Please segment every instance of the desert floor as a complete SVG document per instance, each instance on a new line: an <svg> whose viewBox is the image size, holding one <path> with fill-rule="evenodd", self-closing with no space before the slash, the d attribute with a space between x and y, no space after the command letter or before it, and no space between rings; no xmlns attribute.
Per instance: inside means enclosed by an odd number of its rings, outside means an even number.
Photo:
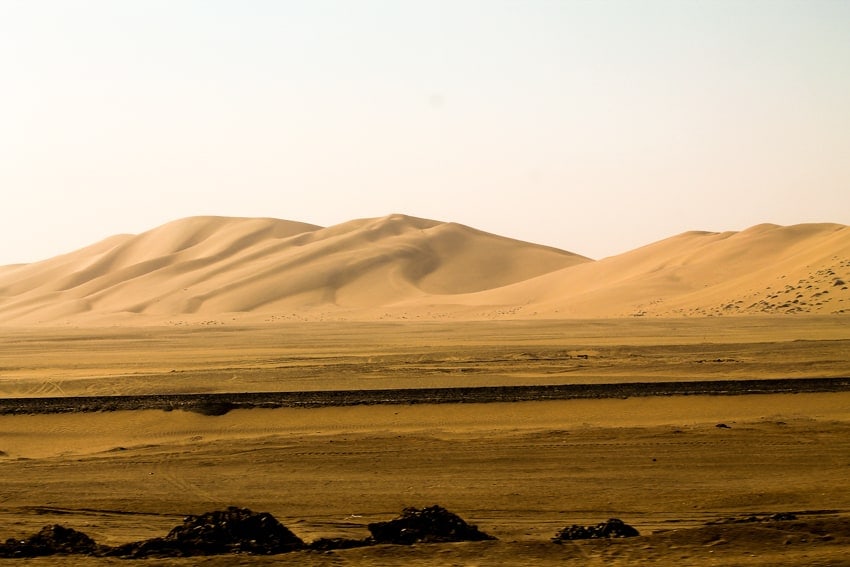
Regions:
<svg viewBox="0 0 850 567"><path fill-rule="evenodd" d="M848 565L850 554L850 393L661 397L478 404L390 405L310 409L253 409L212 416L180 411L141 411L0 416L0 538L27 536L46 524L59 523L85 532L101 543L117 544L165 534L185 516L234 505L270 512L306 541L325 536L366 537L368 522L391 519L405 507L440 504L500 539L490 542L373 547L324 553L301 552L279 556L144 560L146 564L259 565L622 565L651 563L685 565ZM850 376L850 326L842 318L764 318L458 323L279 323L249 327L210 326L90 329L5 329L0 332L0 393L6 397L62 395L361 388L833 376ZM553 544L549 540L563 526L599 522L617 516L642 531L638 539ZM796 521L706 524L720 519L794 511ZM126 564L126 559L62 558L67 565ZM54 565L55 557L38 560L1 560L7 564Z"/></svg>

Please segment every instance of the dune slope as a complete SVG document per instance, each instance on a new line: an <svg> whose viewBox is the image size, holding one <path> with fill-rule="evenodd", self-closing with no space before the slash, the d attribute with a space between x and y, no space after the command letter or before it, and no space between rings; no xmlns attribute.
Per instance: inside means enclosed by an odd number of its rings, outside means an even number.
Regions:
<svg viewBox="0 0 850 567"><path fill-rule="evenodd" d="M421 296L466 294L504 286L591 260L569 252L492 235L461 225L392 214L384 218L356 220L326 228L283 220L216 217L195 217L177 220L139 235L119 235L80 250L33 264L8 267L0 272L0 322L8 324L52 323L74 321L132 320L134 316L214 316L224 313L271 313L290 310L321 311L383 307Z"/></svg>
<svg viewBox="0 0 850 567"><path fill-rule="evenodd" d="M687 232L620 255L554 272L504 288L459 298L468 305L523 305L522 311L540 316L569 317L672 316L695 316L741 314L850 313L850 227L834 224L804 224L784 227L765 223L739 232Z"/></svg>

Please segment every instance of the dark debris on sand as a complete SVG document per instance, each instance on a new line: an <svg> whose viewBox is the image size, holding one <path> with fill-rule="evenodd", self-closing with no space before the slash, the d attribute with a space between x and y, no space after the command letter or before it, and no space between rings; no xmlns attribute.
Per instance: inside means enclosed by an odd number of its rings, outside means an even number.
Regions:
<svg viewBox="0 0 850 567"><path fill-rule="evenodd" d="M36 534L24 540L10 539L0 546L0 558L23 558L56 555L85 555L130 558L163 557L181 557L241 553L260 554L264 555L284 553L305 548L305 543L268 513L255 513L245 508L229 507L225 510L211 512L196 516L187 516L182 525L175 527L164 537L134 542L115 547L99 545L86 534L60 525L46 526Z"/></svg>
<svg viewBox="0 0 850 567"><path fill-rule="evenodd" d="M123 557L172 557L243 553L263 555L278 554L305 548L305 543L269 513L255 513L248 509L231 506L222 511L210 512L196 516L187 516L182 525L175 527L164 538L157 538L126 544L112 549L107 555Z"/></svg>
<svg viewBox="0 0 850 567"><path fill-rule="evenodd" d="M368 528L375 543L386 543L406 545L421 543L493 540L494 537L478 530L476 526L467 524L462 518L437 505L419 509L410 507L403 510L402 515L392 521L371 523Z"/></svg>
<svg viewBox="0 0 850 567"><path fill-rule="evenodd" d="M56 524L51 526L46 526L37 533L24 540L8 539L0 545L0 558L24 558L46 556L59 554L64 555L76 554L93 555L104 550L89 536L79 531Z"/></svg>
<svg viewBox="0 0 850 567"><path fill-rule="evenodd" d="M390 521L373 523L368 526L372 536L361 540L341 538L321 538L307 545L269 513L255 513L248 509L231 506L223 510L188 516L165 536L112 547L99 545L86 534L60 525L46 526L41 531L25 540L10 539L0 546L0 558L21 558L73 554L124 558L128 559L182 557L233 554L271 555L306 549L322 551L368 546L380 543L409 545L420 542L441 542L476 541L496 539L438 505L422 509L406 508L400 517Z"/></svg>
<svg viewBox="0 0 850 567"><path fill-rule="evenodd" d="M567 526L557 533L553 540L555 542L584 539L619 538L636 537L640 535L638 530L619 519L613 518L593 526L581 526L577 525Z"/></svg>
<svg viewBox="0 0 850 567"><path fill-rule="evenodd" d="M743 516L726 518L714 521L707 522L707 525L736 524L751 523L763 523L797 520L797 515L791 512L781 512L779 513L754 515L747 515Z"/></svg>

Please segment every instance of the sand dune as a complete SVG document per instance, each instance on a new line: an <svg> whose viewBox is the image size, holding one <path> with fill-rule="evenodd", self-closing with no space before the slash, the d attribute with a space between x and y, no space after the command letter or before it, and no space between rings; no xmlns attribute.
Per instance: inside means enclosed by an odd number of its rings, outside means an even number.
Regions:
<svg viewBox="0 0 850 567"><path fill-rule="evenodd" d="M500 287L590 260L569 252L492 235L465 226L393 214L384 218L355 220L328 228L274 219L195 217L172 222L136 236L119 235L72 253L33 264L11 267L0 272L0 316L6 324L130 321L138 318L182 316L211 317L227 313L273 313L281 311L325 311L381 307L420 296L462 294Z"/></svg>
<svg viewBox="0 0 850 567"><path fill-rule="evenodd" d="M465 305L469 313L485 314L488 306L494 314L500 306L514 305L513 315L519 317L557 317L693 316L747 314L850 313L850 227L833 224L804 224L786 227L764 224L739 232L687 232L617 256L564 269L496 290L454 298L455 303Z"/></svg>
<svg viewBox="0 0 850 567"><path fill-rule="evenodd" d="M138 235L119 235L71 253L32 264L0 267L0 324L116 323L181 321L264 320L291 317L312 319L439 318L481 319L652 316L696 316L765 313L850 313L850 228L837 224L759 225L740 232L687 232L599 262L565 251L485 233L466 226L400 215L360 219L325 228L303 223L264 218L193 217L175 221Z"/></svg>
<svg viewBox="0 0 850 567"><path fill-rule="evenodd" d="M784 227L773 225L759 225L741 232L689 232L613 257L567 271L563 270L503 292L509 296L494 298L502 303L511 297L534 297L532 308L540 312L570 316L714 315L752 313L833 313L850 312L850 297L845 282L850 281L850 227L831 224L809 224Z"/></svg>

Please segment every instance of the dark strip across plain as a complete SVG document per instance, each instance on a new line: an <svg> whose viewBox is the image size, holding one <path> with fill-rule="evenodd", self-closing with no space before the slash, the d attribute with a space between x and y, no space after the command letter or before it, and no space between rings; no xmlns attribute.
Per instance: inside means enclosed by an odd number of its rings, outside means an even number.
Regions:
<svg viewBox="0 0 850 567"><path fill-rule="evenodd" d="M440 388L318 391L172 394L154 395L6 398L0 399L0 415L70 413L148 409L194 411L210 415L220 415L234 409L267 408L307 408L364 405L390 405L509 402L580 399L602 399L659 396L776 394L842 392L850 391L850 377L798 378L626 383Z"/></svg>

